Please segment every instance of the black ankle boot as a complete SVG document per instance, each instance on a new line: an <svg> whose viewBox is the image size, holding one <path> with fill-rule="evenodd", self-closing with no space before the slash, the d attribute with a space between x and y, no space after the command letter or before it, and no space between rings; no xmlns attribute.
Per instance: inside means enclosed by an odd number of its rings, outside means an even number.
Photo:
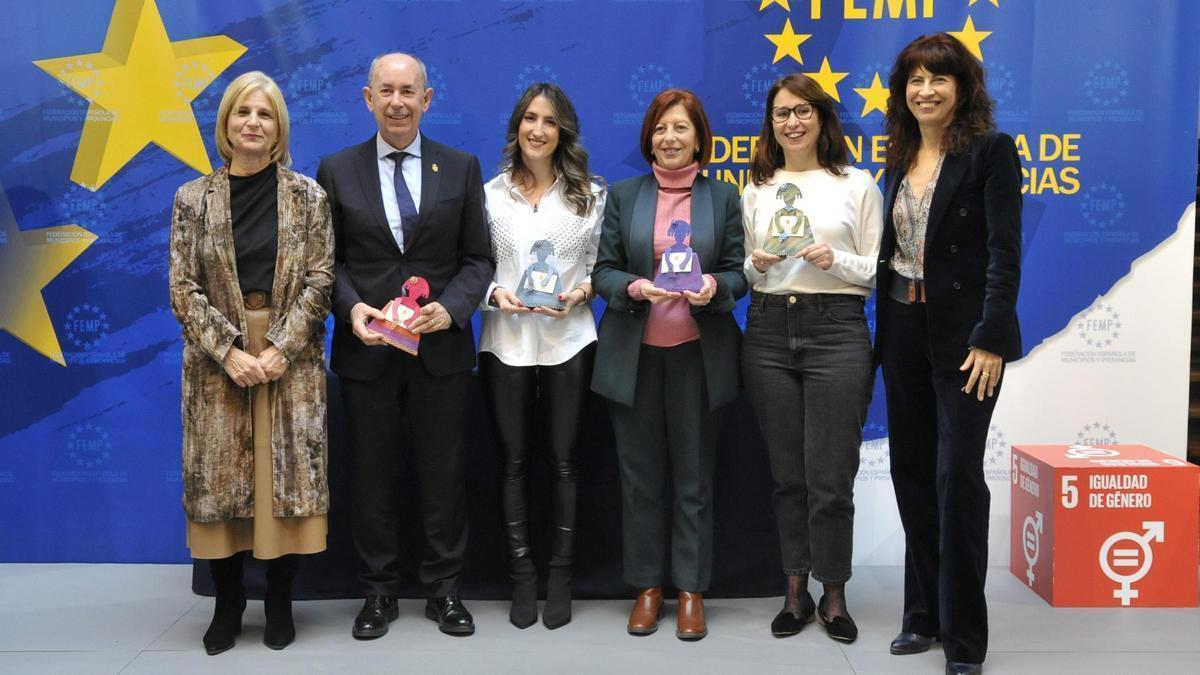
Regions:
<svg viewBox="0 0 1200 675"><path fill-rule="evenodd" d="M545 627L552 630L565 625L570 622L572 617L571 610L573 571L570 566L557 566L550 569L547 585L547 598L543 612L543 623Z"/></svg>
<svg viewBox="0 0 1200 675"><path fill-rule="evenodd" d="M214 616L203 638L203 643L208 655L215 655L234 647L235 637L241 633L243 611L246 605L246 597L243 582L243 553L240 552L228 558L209 560L210 573L214 584L216 594Z"/></svg>
<svg viewBox="0 0 1200 675"><path fill-rule="evenodd" d="M281 650L295 640L295 628L292 614L291 599L292 583L298 567L297 555L286 555L281 557L268 561L266 578L267 586L264 602L266 622L263 640L264 644L273 650Z"/></svg>
<svg viewBox="0 0 1200 675"><path fill-rule="evenodd" d="M513 596L510 611L510 621L514 626L523 629L528 627L537 622L537 606L538 592L536 571L531 559L527 556L514 559L512 563Z"/></svg>

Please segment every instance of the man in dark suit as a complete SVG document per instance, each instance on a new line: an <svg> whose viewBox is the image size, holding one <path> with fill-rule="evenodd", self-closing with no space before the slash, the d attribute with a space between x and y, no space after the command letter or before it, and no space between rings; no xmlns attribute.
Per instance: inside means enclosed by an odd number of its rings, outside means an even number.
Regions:
<svg viewBox="0 0 1200 675"><path fill-rule="evenodd" d="M428 549L419 571L421 581L435 589L424 611L448 635L472 635L474 620L457 597L468 530L463 464L471 371L476 361L470 318L492 279L494 266L483 205L481 173L477 158L424 138L418 126L433 97L422 61L410 55L390 52L373 60L363 97L377 124L378 133L366 142L322 159L317 178L328 194L335 235L334 332L331 365L339 380L354 447L354 484L353 529L366 601L351 631L359 640L381 637L398 614L395 596L399 580L396 481L399 448L411 448L415 455L422 516ZM407 279L422 276L429 284L430 296L411 326L421 337L417 357L388 346L368 322L385 318L379 309L400 294Z"/></svg>

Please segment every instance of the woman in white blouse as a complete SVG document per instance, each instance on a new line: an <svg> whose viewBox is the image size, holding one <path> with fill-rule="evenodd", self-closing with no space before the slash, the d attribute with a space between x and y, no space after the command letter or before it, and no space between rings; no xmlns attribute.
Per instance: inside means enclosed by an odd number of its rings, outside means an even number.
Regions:
<svg viewBox="0 0 1200 675"><path fill-rule="evenodd" d="M882 195L869 173L848 166L846 144L833 102L815 81L797 72L780 79L769 90L763 124L751 167L752 184L742 194L746 257L744 270L752 289L742 356L743 377L766 444L775 485L774 498L787 590L785 605L770 627L777 637L795 634L816 615L831 638L852 643L858 630L847 610L844 587L851 574L855 478L859 464L859 447L873 380L872 356L863 304L872 291L882 228ZM797 209L814 241L791 255L774 255L771 250L787 252L770 230L781 211L794 216ZM824 594L818 604L807 591L809 575L823 584Z"/></svg>
<svg viewBox="0 0 1200 675"><path fill-rule="evenodd" d="M554 478L552 547L543 622L551 630L570 622L577 479L576 442L592 369L596 328L590 305L593 294L590 277L596 258L604 190L594 185L588 170L588 154L579 142L579 122L573 106L562 89L548 82L531 85L519 99L508 122L503 170L484 187L496 269L495 278L487 296L488 311L483 312L480 346L480 375L503 460L501 494L514 590L509 620L521 629L537 621L537 575L531 554L529 530L528 456L540 437L544 438ZM520 293L529 276L556 279L561 293Z"/></svg>

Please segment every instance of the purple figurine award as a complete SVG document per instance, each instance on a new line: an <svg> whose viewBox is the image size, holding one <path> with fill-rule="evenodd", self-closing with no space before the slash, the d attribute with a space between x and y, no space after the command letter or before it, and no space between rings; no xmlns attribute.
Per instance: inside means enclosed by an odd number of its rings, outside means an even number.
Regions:
<svg viewBox="0 0 1200 675"><path fill-rule="evenodd" d="M676 292L687 291L698 292L703 289L704 283L698 257L686 242L692 231L688 222L681 220L674 220L669 227L667 234L675 239L675 243L663 252L659 266L653 282L656 287L668 291Z"/></svg>

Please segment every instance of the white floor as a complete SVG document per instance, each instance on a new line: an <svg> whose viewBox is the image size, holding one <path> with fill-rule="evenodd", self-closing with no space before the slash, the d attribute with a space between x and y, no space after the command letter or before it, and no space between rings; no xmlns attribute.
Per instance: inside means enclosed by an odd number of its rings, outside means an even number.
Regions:
<svg viewBox="0 0 1200 675"><path fill-rule="evenodd" d="M896 657L888 654L888 643L899 629L901 572L899 567L859 567L849 589L852 613L861 631L855 645L835 644L816 623L792 638L776 639L769 635L768 624L782 603L779 598L707 601L710 635L697 644L675 639L671 612L657 634L635 639L624 631L629 601L576 601L572 624L551 632L538 625L520 631L507 622L507 602L467 602L477 622L477 635L466 639L444 636L424 617L422 601L402 601L401 616L382 639L362 643L350 638L350 625L362 601L296 602L297 641L279 653L262 646L262 604L252 601L245 614L245 629L235 649L211 658L204 653L200 639L211 616L213 600L190 593L190 566L176 565L0 564L0 673L146 674L229 673L624 673L941 673L945 663L939 647L923 655ZM992 568L988 584L991 624L991 646L985 670L991 674L1200 672L1200 609L1052 609L1002 568Z"/></svg>

